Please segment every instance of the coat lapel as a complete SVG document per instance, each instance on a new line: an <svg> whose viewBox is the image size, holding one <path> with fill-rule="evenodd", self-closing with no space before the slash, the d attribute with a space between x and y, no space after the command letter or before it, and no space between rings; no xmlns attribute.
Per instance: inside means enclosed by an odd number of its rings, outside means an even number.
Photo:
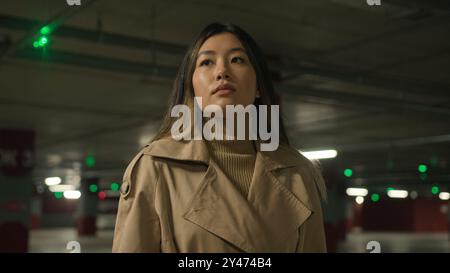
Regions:
<svg viewBox="0 0 450 273"><path fill-rule="evenodd" d="M220 237L243 251L252 252L256 250L252 244L248 241L247 234L252 231L252 227L257 227L263 224L260 220L251 210L241 193L233 186L232 182L227 180L225 175L221 171L214 162L211 162L199 189L193 198L191 203L187 208L183 218Z"/></svg>
<svg viewBox="0 0 450 273"><path fill-rule="evenodd" d="M248 197L244 197L216 164L209 158L206 145L200 141L191 141L183 144L159 145L151 152L155 156L162 156L177 160L197 161L208 165L208 168L199 187L187 207L183 216L187 220L214 234L245 252L279 252L286 251L286 241L292 239L292 234L297 234L298 228L311 214L311 208L306 191L294 194L287 186L283 176L283 172L298 165L298 161L289 154L280 149L274 152L266 153L258 150L253 177ZM298 181L289 181L290 184L304 183L298 175Z"/></svg>
<svg viewBox="0 0 450 273"><path fill-rule="evenodd" d="M308 197L305 191L296 195L287 186L283 172L289 172L295 167L294 162L283 162L283 163L272 161L272 156L268 156L259 151L257 155L254 174L248 198L248 202L253 208L255 213L265 220L265 236L263 240L259 237L249 236L253 245L257 245L262 249L272 252L286 251L287 240L291 239L298 234L298 228L305 222L312 212ZM300 176L294 178L298 181L289 181L290 184L304 184Z"/></svg>

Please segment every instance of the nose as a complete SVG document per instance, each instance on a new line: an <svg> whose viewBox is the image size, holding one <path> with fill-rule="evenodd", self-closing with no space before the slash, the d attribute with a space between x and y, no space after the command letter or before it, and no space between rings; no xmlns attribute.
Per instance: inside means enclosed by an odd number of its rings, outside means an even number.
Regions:
<svg viewBox="0 0 450 273"><path fill-rule="evenodd" d="M217 82L218 81L224 79L228 80L229 78L230 80L230 75L226 72L219 72L216 77Z"/></svg>
<svg viewBox="0 0 450 273"><path fill-rule="evenodd" d="M225 66L227 65L222 64L217 66L216 77L216 81L225 80L223 79L228 80L230 79L230 75L227 67Z"/></svg>

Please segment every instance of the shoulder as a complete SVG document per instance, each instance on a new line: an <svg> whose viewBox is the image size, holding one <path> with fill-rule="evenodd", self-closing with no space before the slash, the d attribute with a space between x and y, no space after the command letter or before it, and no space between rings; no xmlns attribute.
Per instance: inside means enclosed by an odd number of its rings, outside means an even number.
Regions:
<svg viewBox="0 0 450 273"><path fill-rule="evenodd" d="M299 167L303 169L307 169L309 171L314 171L320 168L320 163L316 160L311 160L307 158L298 150L286 144L281 144L273 155L273 158L286 165L289 165Z"/></svg>
<svg viewBox="0 0 450 273"><path fill-rule="evenodd" d="M152 156L148 155L147 152L151 145L151 144L142 148L131 160L128 164L123 175L122 184L120 191L123 197L128 197L131 193L141 189L147 188L157 181L159 174L158 167L158 162L154 160Z"/></svg>
<svg viewBox="0 0 450 273"><path fill-rule="evenodd" d="M311 160L302 155L300 151L288 145L283 144L279 146L279 153L288 161L295 165L300 173L305 176L311 178L304 182L311 184L316 187L321 198L325 201L327 197L325 181L322 174L322 168L320 162L317 160Z"/></svg>

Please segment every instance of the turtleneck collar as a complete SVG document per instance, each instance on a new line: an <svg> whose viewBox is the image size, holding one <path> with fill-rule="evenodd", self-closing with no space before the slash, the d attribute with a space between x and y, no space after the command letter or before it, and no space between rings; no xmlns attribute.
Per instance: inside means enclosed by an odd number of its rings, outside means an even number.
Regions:
<svg viewBox="0 0 450 273"><path fill-rule="evenodd" d="M254 141L250 140L217 140L207 141L205 140L206 143L209 149L216 153L242 154L246 154L251 155L256 154L256 151Z"/></svg>

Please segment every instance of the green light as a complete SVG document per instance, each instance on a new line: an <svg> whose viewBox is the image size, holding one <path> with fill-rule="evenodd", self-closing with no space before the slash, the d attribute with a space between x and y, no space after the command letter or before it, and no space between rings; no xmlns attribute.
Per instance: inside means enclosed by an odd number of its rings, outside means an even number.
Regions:
<svg viewBox="0 0 450 273"><path fill-rule="evenodd" d="M44 36L40 38L38 44L39 42L39 46L45 46L48 42L48 38Z"/></svg>
<svg viewBox="0 0 450 273"><path fill-rule="evenodd" d="M353 173L354 172L350 169L345 169L344 171L344 175L347 177L351 177Z"/></svg>
<svg viewBox="0 0 450 273"><path fill-rule="evenodd" d="M439 193L440 191L439 187L437 186L433 186L431 189L432 194L435 195Z"/></svg>
<svg viewBox="0 0 450 273"><path fill-rule="evenodd" d="M36 48L38 48L40 46L38 41L34 41L33 43L33 47Z"/></svg>
<svg viewBox="0 0 450 273"><path fill-rule="evenodd" d="M51 27L45 26L41 28L40 32L42 35L46 35L49 34L51 29L49 28Z"/></svg>
<svg viewBox="0 0 450 273"><path fill-rule="evenodd" d="M114 183L111 184L111 190L114 191L118 191L119 189L119 184L114 182Z"/></svg>
<svg viewBox="0 0 450 273"><path fill-rule="evenodd" d="M85 162L86 166L90 167L94 167L96 163L94 156L90 155L86 157Z"/></svg>
<svg viewBox="0 0 450 273"><path fill-rule="evenodd" d="M371 199L374 203L375 202L379 201L380 197L379 194L374 193L374 194L371 195Z"/></svg>
<svg viewBox="0 0 450 273"><path fill-rule="evenodd" d="M95 184L91 184L89 187L90 192L94 193L97 192L98 188L99 187Z"/></svg>
<svg viewBox="0 0 450 273"><path fill-rule="evenodd" d="M54 192L54 194L55 198L60 199L63 197L63 193L61 192Z"/></svg>
<svg viewBox="0 0 450 273"><path fill-rule="evenodd" d="M392 190L394 190L394 188L392 187L388 187L386 190L386 192L388 192Z"/></svg>
<svg viewBox="0 0 450 273"><path fill-rule="evenodd" d="M418 171L421 173L425 173L427 170L427 166L424 164L420 164L418 167Z"/></svg>

